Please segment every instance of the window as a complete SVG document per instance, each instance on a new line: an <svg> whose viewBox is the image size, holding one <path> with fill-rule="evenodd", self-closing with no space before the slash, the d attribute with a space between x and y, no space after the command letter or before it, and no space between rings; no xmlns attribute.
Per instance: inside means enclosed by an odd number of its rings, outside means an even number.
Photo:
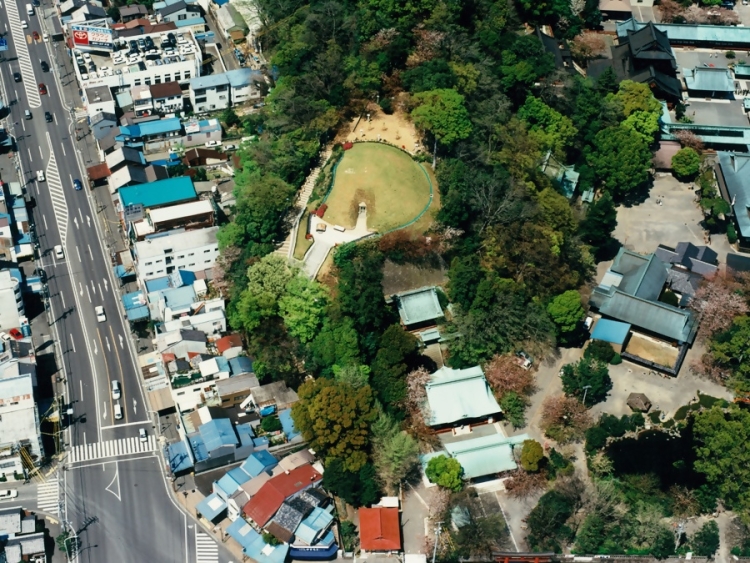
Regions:
<svg viewBox="0 0 750 563"><path fill-rule="evenodd" d="M164 81L167 82L171 82L171 74L165 74L164 77Z"/></svg>
<svg viewBox="0 0 750 563"><path fill-rule="evenodd" d="M191 72L189 71L185 71L185 80L187 80L191 78ZM179 80L179 78L177 78L175 79Z"/></svg>
<svg viewBox="0 0 750 563"><path fill-rule="evenodd" d="M205 260L205 264L206 262L207 264L213 262L210 260Z"/></svg>
<svg viewBox="0 0 750 563"><path fill-rule="evenodd" d="M189 253L188 256L194 256L194 253Z"/></svg>
<svg viewBox="0 0 750 563"><path fill-rule="evenodd" d="M175 393L179 396L185 395L185 391L182 391L180 392Z"/></svg>
<svg viewBox="0 0 750 563"><path fill-rule="evenodd" d="M161 78L160 76L156 76L154 79L154 83L156 84L160 84L161 82Z"/></svg>
<svg viewBox="0 0 750 563"><path fill-rule="evenodd" d="M202 98L196 98L196 104L202 104L206 102L206 98L204 97Z"/></svg>
<svg viewBox="0 0 750 563"><path fill-rule="evenodd" d="M147 266L152 265L153 262L145 262L146 267Z"/></svg>
<svg viewBox="0 0 750 563"><path fill-rule="evenodd" d="M162 270L157 270L156 274L157 273L162 273L164 272L163 268Z"/></svg>
<svg viewBox="0 0 750 563"><path fill-rule="evenodd" d="M177 259L178 257L178 259L182 259L186 256L182 255L178 255Z"/></svg>
<svg viewBox="0 0 750 563"><path fill-rule="evenodd" d="M134 86L140 86L141 84L141 79L135 79L134 82Z"/></svg>
<svg viewBox="0 0 750 563"><path fill-rule="evenodd" d="M211 252L211 249L208 249L204 250L204 253L208 253Z"/></svg>
<svg viewBox="0 0 750 563"><path fill-rule="evenodd" d="M219 98L220 100L224 100L228 97L225 95L220 95Z"/></svg>
<svg viewBox="0 0 750 563"><path fill-rule="evenodd" d="M195 265L195 263L191 263L190 265L189 263L189 267L194 267Z"/></svg>
<svg viewBox="0 0 750 563"><path fill-rule="evenodd" d="M175 75L175 81L180 81L181 79L181 74L180 72L176 72ZM187 76L186 77L187 79Z"/></svg>
<svg viewBox="0 0 750 563"><path fill-rule="evenodd" d="M211 104L210 107L210 109L216 109L216 106L213 104Z"/></svg>
<svg viewBox="0 0 750 563"><path fill-rule="evenodd" d="M179 14L178 16L178 20L180 21L188 19L186 14Z"/></svg>
<svg viewBox="0 0 750 563"><path fill-rule="evenodd" d="M147 77L146 79L145 77L145 85L151 85L151 77Z"/></svg>
<svg viewBox="0 0 750 563"><path fill-rule="evenodd" d="M223 92L227 91L228 87L225 85L221 85L216 87L216 91L219 92Z"/></svg>

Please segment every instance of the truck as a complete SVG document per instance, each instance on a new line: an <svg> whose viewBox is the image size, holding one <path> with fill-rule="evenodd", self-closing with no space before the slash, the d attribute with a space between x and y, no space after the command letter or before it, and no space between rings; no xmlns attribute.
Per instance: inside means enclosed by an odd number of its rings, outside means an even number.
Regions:
<svg viewBox="0 0 750 563"><path fill-rule="evenodd" d="M33 5L31 3L27 3L26 6L26 11L29 16L33 16L35 13Z"/></svg>

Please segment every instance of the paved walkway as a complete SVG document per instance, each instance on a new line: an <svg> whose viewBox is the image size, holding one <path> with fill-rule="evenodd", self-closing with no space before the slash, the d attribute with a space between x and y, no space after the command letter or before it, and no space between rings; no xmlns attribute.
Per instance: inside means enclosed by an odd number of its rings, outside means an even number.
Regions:
<svg viewBox="0 0 750 563"><path fill-rule="evenodd" d="M303 270L311 279L315 278L330 252L333 247L363 238L371 234L367 227L367 214L365 210L358 216L355 228L343 231L336 230L333 225L316 216L312 216L311 229L314 234L314 242L305 256L303 266ZM325 225L326 230L323 232L317 232L318 225Z"/></svg>
<svg viewBox="0 0 750 563"><path fill-rule="evenodd" d="M331 156L333 145L329 145L325 147L320 156L319 165L312 170L305 181L297 197L294 207L297 213L294 219L293 227L284 242L276 249L275 253L286 257L291 258L293 254L298 230L300 226L300 221L303 215L310 197L322 168Z"/></svg>

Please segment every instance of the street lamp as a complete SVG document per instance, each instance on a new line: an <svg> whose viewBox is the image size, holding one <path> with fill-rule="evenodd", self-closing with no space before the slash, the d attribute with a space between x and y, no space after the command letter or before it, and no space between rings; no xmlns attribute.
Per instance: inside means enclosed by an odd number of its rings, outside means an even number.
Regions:
<svg viewBox="0 0 750 563"><path fill-rule="evenodd" d="M583 404L585 406L586 395L589 388L590 390L591 386L592 385L585 385L587 386L583 386L584 391Z"/></svg>

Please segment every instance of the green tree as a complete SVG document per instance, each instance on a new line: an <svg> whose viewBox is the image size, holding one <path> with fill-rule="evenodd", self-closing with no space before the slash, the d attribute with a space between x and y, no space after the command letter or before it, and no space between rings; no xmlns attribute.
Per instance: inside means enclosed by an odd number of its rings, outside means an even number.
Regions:
<svg viewBox="0 0 750 563"><path fill-rule="evenodd" d="M383 488L387 494L395 494L399 483L403 481L414 469L418 463L419 446L414 438L399 428L398 424L390 415L382 413L372 427L373 463Z"/></svg>
<svg viewBox="0 0 750 563"><path fill-rule="evenodd" d="M505 417L513 426L515 428L522 428L525 424L525 411L527 404L523 397L513 391L508 391L500 397L499 404Z"/></svg>
<svg viewBox="0 0 750 563"><path fill-rule="evenodd" d="M725 373L731 374L731 384L736 390L744 392L750 391L750 354L746 354L750 341L750 316L736 316L727 330L715 334L709 342L709 352L714 364Z"/></svg>
<svg viewBox="0 0 750 563"><path fill-rule="evenodd" d="M630 129L638 133L648 146L652 145L656 139L656 135L659 130L659 114L645 111L635 111L628 116L622 123L623 127Z"/></svg>
<svg viewBox="0 0 750 563"><path fill-rule="evenodd" d="M665 559L675 553L675 544L674 533L668 528L664 526L660 526L655 539L651 545L650 553L657 559Z"/></svg>
<svg viewBox="0 0 750 563"><path fill-rule="evenodd" d="M548 551L561 552L563 543L568 541L572 535L571 529L565 524L573 513L574 505L571 499L557 490L552 490L543 495L535 507L529 514L526 520L529 532L527 540L531 548L537 551Z"/></svg>
<svg viewBox="0 0 750 563"><path fill-rule="evenodd" d="M712 558L717 551L720 545L720 537L718 525L715 520L710 520L703 525L690 539L690 545L695 555Z"/></svg>
<svg viewBox="0 0 750 563"><path fill-rule="evenodd" d="M370 373L370 369L368 366L353 364L342 366L334 365L332 368L333 375L335 380L347 384L356 390L370 384L369 383Z"/></svg>
<svg viewBox="0 0 750 563"><path fill-rule="evenodd" d="M297 273L286 285L285 292L278 301L279 312L290 335L298 339L304 344L310 342L316 337L323 322L329 301L328 294L324 286L313 280L309 279L301 273Z"/></svg>
<svg viewBox="0 0 750 563"><path fill-rule="evenodd" d="M575 396L582 400L585 394L587 404L591 405L603 401L612 387L612 382L608 370L607 365L592 358L583 358L576 363L564 365L560 374L562 381L563 391L569 396Z"/></svg>
<svg viewBox="0 0 750 563"><path fill-rule="evenodd" d="M648 84L635 82L630 80L625 80L619 83L618 92L607 97L607 101L615 106L621 112L624 117L628 117L637 112L642 112L659 115L662 110L661 104L654 96Z"/></svg>
<svg viewBox="0 0 750 563"><path fill-rule="evenodd" d="M525 471L532 472L537 472L540 468L541 463L545 458L544 451L541 444L535 440L527 440L523 442L520 460L521 466Z"/></svg>
<svg viewBox="0 0 750 563"><path fill-rule="evenodd" d="M564 293L557 296L547 305L547 312L557 327L560 334L572 333L579 329L581 322L585 316L585 312L582 307L580 294L575 290L569 290Z"/></svg>
<svg viewBox="0 0 750 563"><path fill-rule="evenodd" d="M412 119L416 127L430 132L436 141L433 153L433 167L434 169L438 142L445 146L449 146L458 141L467 138L471 133L472 127L468 112L464 104L464 97L453 89L437 89L415 94L413 98L418 105L411 112Z"/></svg>
<svg viewBox="0 0 750 563"><path fill-rule="evenodd" d="M425 473L427 477L431 482L455 492L460 491L463 487L463 481L462 479L463 469L458 461L454 458L447 457L446 455L439 455L430 459L425 469Z"/></svg>
<svg viewBox="0 0 750 563"><path fill-rule="evenodd" d="M269 433L278 431L282 430L282 426L281 422L277 416L267 416L262 419L261 423L261 427L264 431Z"/></svg>
<svg viewBox="0 0 750 563"><path fill-rule="evenodd" d="M714 405L711 409L698 412L694 417L693 427L696 459L694 466L695 470L705 475L708 484L716 487L720 497L726 506L737 511L747 511L750 507L750 500L745 483L750 479L750 440L750 413L732 404L726 412L718 405Z"/></svg>
<svg viewBox="0 0 750 563"><path fill-rule="evenodd" d="M580 225L579 230L579 234L583 241L595 247L601 247L608 243L611 239L611 235L617 225L617 213L612 196L609 192L605 192L599 199L589 206L585 218Z"/></svg>
<svg viewBox="0 0 750 563"><path fill-rule="evenodd" d="M279 311L279 301L286 290L287 285L295 275L284 258L274 254L269 254L251 266L247 271L248 284L230 314L229 319L232 326L241 327L248 332L256 330L264 319L277 315Z"/></svg>
<svg viewBox="0 0 750 563"><path fill-rule="evenodd" d="M337 320L326 319L322 327L309 346L309 358L308 367L315 372L322 372L329 376L334 365L343 366L353 365L359 363L360 355L357 332L355 329L353 320L347 316Z"/></svg>
<svg viewBox="0 0 750 563"><path fill-rule="evenodd" d="M229 107L222 112L220 120L224 123L227 128L230 128L241 125L241 121L239 117L233 108Z"/></svg>
<svg viewBox="0 0 750 563"><path fill-rule="evenodd" d="M283 543L279 540L272 534L268 532L263 532L262 537L264 542L269 545L273 546L277 546Z"/></svg>
<svg viewBox="0 0 750 563"><path fill-rule="evenodd" d="M686 147L681 149L673 156L671 161L674 173L680 179L688 180L694 178L700 170L701 160L701 156L692 148Z"/></svg>
<svg viewBox="0 0 750 563"><path fill-rule="evenodd" d="M399 325L395 324L386 329L381 338L378 351L372 364L372 386L378 398L390 413L396 413L401 414L402 404L406 397L406 375L414 366L418 349L418 341L413 335L407 332Z"/></svg>
<svg viewBox="0 0 750 563"><path fill-rule="evenodd" d="M587 155L587 161L593 170L598 181L605 185L606 189L616 198L622 198L643 184L648 180L651 163L651 153L647 144L640 135L633 130L620 126L607 128L597 133L594 141L593 148Z"/></svg>
<svg viewBox="0 0 750 563"><path fill-rule="evenodd" d="M585 555L600 553L600 549L607 537L606 530L606 523L599 513L590 513L585 518L576 536L576 540L574 553Z"/></svg>
<svg viewBox="0 0 750 563"><path fill-rule="evenodd" d="M452 301L458 304L467 311L470 308L475 297L477 288L479 284L486 275L482 269L477 255L473 254L465 257L456 257L452 260L450 269L448 272L449 283L447 288Z"/></svg>
<svg viewBox="0 0 750 563"><path fill-rule="evenodd" d="M517 116L528 124L530 133L536 136L543 150L552 150L556 157L565 158L566 151L570 146L578 133L570 118L563 115L552 108L539 99L533 96L528 96L525 103L518 111Z"/></svg>
<svg viewBox="0 0 750 563"><path fill-rule="evenodd" d="M346 470L353 472L360 470L367 462L366 450L369 444L369 427L377 418L378 412L374 405L373 395L369 385L355 390L348 385L328 379L321 378L303 383L298 390L299 400L292 408L292 417L297 428L318 454L325 459L330 457L341 459Z"/></svg>
<svg viewBox="0 0 750 563"><path fill-rule="evenodd" d="M327 490L343 499L347 503L355 507L368 506L380 500L381 493L373 464L368 462L357 471L349 471L344 461L337 458L331 458L326 461L323 477L323 487Z"/></svg>
<svg viewBox="0 0 750 563"><path fill-rule="evenodd" d="M584 358L592 358L606 364L609 364L615 356L615 351L609 342L598 340L592 340L584 350Z"/></svg>

